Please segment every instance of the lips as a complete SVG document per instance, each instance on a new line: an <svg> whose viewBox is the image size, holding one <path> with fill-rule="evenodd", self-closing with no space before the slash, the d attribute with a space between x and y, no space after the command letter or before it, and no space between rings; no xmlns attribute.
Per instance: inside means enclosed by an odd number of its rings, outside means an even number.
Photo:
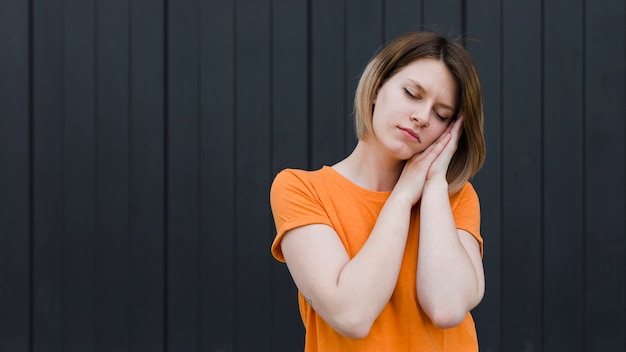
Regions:
<svg viewBox="0 0 626 352"><path fill-rule="evenodd" d="M406 137L411 140L415 142L420 143L421 141L418 134L414 131L411 129L399 127L399 128Z"/></svg>

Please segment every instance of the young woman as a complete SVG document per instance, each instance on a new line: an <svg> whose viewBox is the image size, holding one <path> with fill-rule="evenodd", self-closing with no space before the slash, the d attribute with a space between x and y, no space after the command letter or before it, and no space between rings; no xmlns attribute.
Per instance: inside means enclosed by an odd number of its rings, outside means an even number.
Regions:
<svg viewBox="0 0 626 352"><path fill-rule="evenodd" d="M277 175L271 190L271 204L278 234L271 248L275 258L286 263L298 289L301 316L306 329L305 351L455 351L478 351L475 327L469 311L481 301L484 291L479 201L475 191L468 181L481 167L485 156L483 125L482 93L476 67L467 51L459 44L434 33L418 32L401 36L382 49L368 64L357 87L355 102L356 131L359 139L354 151L345 159L332 166L325 166L315 171L287 169Z"/></svg>

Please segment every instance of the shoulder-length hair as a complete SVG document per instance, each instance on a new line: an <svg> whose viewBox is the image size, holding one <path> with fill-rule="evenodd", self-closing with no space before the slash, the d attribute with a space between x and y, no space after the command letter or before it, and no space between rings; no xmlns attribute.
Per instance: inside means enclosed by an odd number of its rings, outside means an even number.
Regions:
<svg viewBox="0 0 626 352"><path fill-rule="evenodd" d="M458 89L458 98L457 111L465 114L460 138L457 149L450 163L447 174L450 194L460 190L465 182L475 175L481 167L485 159L486 149L483 128L483 103L482 90L476 66L470 55L462 45L438 34L429 32L411 32L397 38L379 51L371 60L366 67L361 77L356 91L354 104L355 122L357 138L362 139L372 133L373 104L377 93L380 88L388 79L411 63L421 58L433 58L439 60L445 64L455 79Z"/></svg>

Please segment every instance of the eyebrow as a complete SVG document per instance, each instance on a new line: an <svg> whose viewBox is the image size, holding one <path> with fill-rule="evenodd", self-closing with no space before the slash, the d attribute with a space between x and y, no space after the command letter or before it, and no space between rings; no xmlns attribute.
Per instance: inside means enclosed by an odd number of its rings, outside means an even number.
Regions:
<svg viewBox="0 0 626 352"><path fill-rule="evenodd" d="M417 88L420 93L423 93L427 91L417 82L410 78L407 79ZM454 112L456 109L444 103L436 103L436 105Z"/></svg>

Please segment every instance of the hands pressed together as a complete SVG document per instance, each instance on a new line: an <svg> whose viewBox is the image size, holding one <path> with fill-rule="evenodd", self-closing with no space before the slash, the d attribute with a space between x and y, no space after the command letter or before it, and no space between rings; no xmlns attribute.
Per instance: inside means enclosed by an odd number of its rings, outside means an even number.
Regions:
<svg viewBox="0 0 626 352"><path fill-rule="evenodd" d="M407 161L400 177L394 189L394 193L407 199L414 205L418 202L426 184L430 182L447 182L446 177L448 167L457 147L460 136L463 119L462 113L457 119L451 122L439 138L432 144L422 152L417 154Z"/></svg>

